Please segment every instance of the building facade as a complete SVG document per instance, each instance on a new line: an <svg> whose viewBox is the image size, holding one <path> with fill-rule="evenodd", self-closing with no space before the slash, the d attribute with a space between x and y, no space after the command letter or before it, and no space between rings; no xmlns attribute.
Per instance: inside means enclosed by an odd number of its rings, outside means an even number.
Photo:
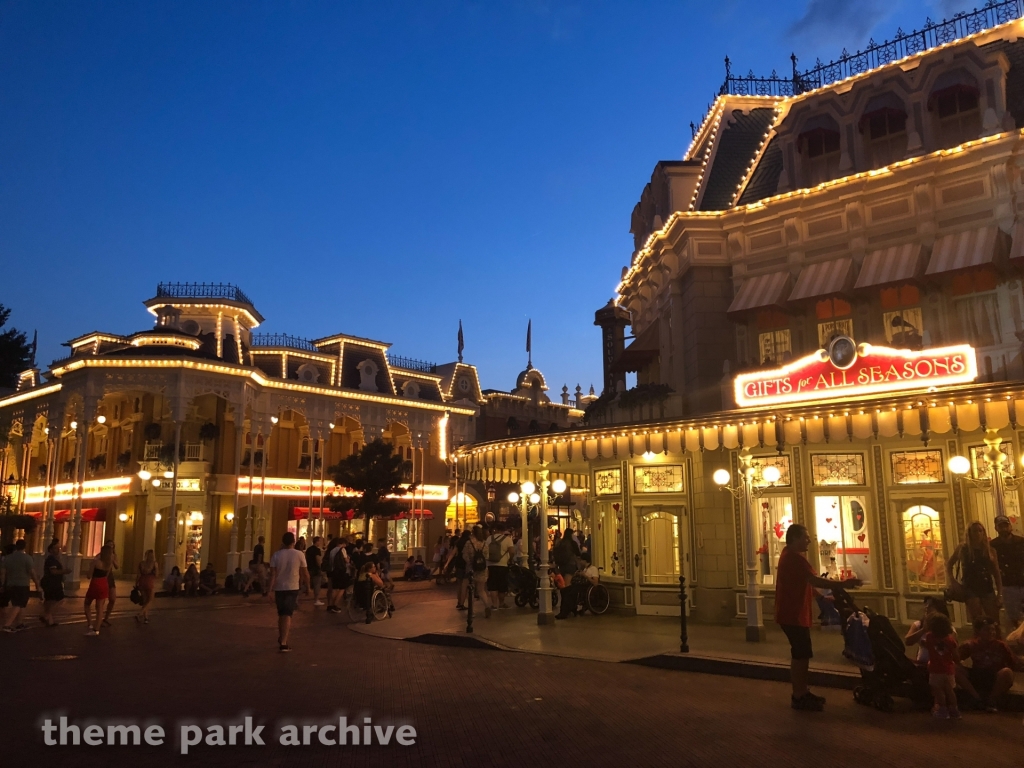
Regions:
<svg viewBox="0 0 1024 768"><path fill-rule="evenodd" d="M334 488L327 469L369 441L380 438L395 446L415 493L401 498L406 510L397 519L372 521L371 536L388 539L394 552L423 546L444 529L450 486L449 452L475 435L480 386L474 366L458 363L438 367L392 356L385 343L342 334L311 340L254 332L263 319L245 293L230 285L162 284L145 306L156 318L155 328L126 336L94 332L69 341L70 356L54 362L45 373L26 371L18 391L0 400L0 420L11 438L0 454L0 476L16 510L38 520L30 536L33 551L40 553L52 535L61 541L73 567L69 581L77 582L80 560L95 554L106 539L115 540L124 572L131 574L147 549L153 549L165 568L212 562L222 574L248 562L259 535L266 535L269 555L286 529L306 534L362 533L363 522L329 510L328 497L348 491Z"/></svg>
<svg viewBox="0 0 1024 768"><path fill-rule="evenodd" d="M924 596L940 594L946 585L945 563L973 519L993 533L992 516L1004 510L1020 533L1024 387L1024 226L1020 153L1024 145L1024 27L1018 2L999 3L847 58L784 79L730 76L682 161L659 162L631 217L636 249L611 303L596 314L604 342L605 393L587 412L588 427L557 435L492 441L463 448L459 455L482 480L549 482L560 476L582 487L595 557L621 611L679 614L679 577L687 578L687 608L699 621L759 624L752 612L771 614L776 563L790 523L806 524L817 543L809 557L819 571L862 578L859 600L897 621L910 621ZM716 470L727 470L732 494L711 479ZM635 371L637 387L625 391L624 376ZM634 339L623 346L626 323Z"/></svg>

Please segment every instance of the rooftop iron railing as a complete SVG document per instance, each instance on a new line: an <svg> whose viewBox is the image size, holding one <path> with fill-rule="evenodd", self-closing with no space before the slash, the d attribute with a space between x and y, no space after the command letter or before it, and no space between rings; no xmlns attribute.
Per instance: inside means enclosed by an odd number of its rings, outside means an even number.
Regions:
<svg viewBox="0 0 1024 768"><path fill-rule="evenodd" d="M160 283L157 288L156 298L203 298L226 299L252 305L253 303L243 291L235 285L228 283Z"/></svg>
<svg viewBox="0 0 1024 768"><path fill-rule="evenodd" d="M871 38L865 49L850 53L845 48L837 59L824 63L818 58L812 68L800 72L796 55L791 55L792 72L789 77L780 76L775 69L769 76L756 76L751 69L747 75L733 75L730 58L725 58L726 78L717 95L743 95L789 97L810 91L921 52L949 43L1021 17L1024 13L1024 0L989 0L983 8L963 12L937 22L927 17L923 28L906 33L900 28L892 39L877 43ZM697 127L691 122L691 133L696 137Z"/></svg>
<svg viewBox="0 0 1024 768"><path fill-rule="evenodd" d="M427 373L435 373L437 367L435 363L394 355L388 353L387 355L389 366Z"/></svg>
<svg viewBox="0 0 1024 768"><path fill-rule="evenodd" d="M281 347L314 352L319 350L312 341L305 338L284 334L254 333L252 336L252 347Z"/></svg>

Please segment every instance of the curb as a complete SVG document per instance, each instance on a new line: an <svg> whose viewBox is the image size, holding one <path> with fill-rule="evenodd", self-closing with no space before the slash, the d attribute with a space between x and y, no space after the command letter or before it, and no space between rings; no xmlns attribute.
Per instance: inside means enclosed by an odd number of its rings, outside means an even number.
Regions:
<svg viewBox="0 0 1024 768"><path fill-rule="evenodd" d="M704 656L694 656L659 654L653 656L625 661L625 663L662 669L747 678L780 682L789 682L790 676L788 664L767 662L731 660ZM812 685L850 690L861 684L861 675L853 673L834 672L812 669L809 674L809 680Z"/></svg>
<svg viewBox="0 0 1024 768"><path fill-rule="evenodd" d="M463 634L427 633L419 636L404 638L408 642L449 647L470 648L497 651L505 651L512 650L472 635Z"/></svg>

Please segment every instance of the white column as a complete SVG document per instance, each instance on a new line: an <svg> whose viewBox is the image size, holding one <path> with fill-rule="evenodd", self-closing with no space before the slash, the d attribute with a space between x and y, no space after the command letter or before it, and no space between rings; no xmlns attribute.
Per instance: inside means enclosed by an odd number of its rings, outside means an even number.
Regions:
<svg viewBox="0 0 1024 768"><path fill-rule="evenodd" d="M40 540L37 550L45 553L53 534L55 506L56 467L60 457L60 437L63 427L62 423L55 427L51 421L49 429L46 490L46 496L43 513L44 521L43 535Z"/></svg>
<svg viewBox="0 0 1024 768"><path fill-rule="evenodd" d="M240 423L236 420L243 415L236 409L235 431L236 435L235 456L233 479L233 495L232 520L226 574L233 574L235 569L239 566L238 539L240 521L239 516L239 482L241 462L241 455L243 448L243 438L244 422Z"/></svg>
<svg viewBox="0 0 1024 768"><path fill-rule="evenodd" d="M176 546L176 539L178 522L177 499L177 487L179 464L179 456L182 420L174 420L175 431L170 503L167 519L167 538L164 559L164 573L168 575L177 563Z"/></svg>
<svg viewBox="0 0 1024 768"><path fill-rule="evenodd" d="M743 506L745 527L744 531L745 567L747 578L746 608L747 614L746 639L751 642L759 642L767 639L763 619L763 598L760 593L760 583L758 570L757 539L758 524L753 486L754 468L749 449L744 449L739 455L739 479L742 484L741 502Z"/></svg>
<svg viewBox="0 0 1024 768"><path fill-rule="evenodd" d="M268 429L268 434L264 439L262 452L261 469L261 488L259 510L259 516L257 520L256 533L257 537L266 535L265 528L266 521L265 504L265 498L266 470L269 454L269 442L273 427L272 424Z"/></svg>
<svg viewBox="0 0 1024 768"><path fill-rule="evenodd" d="M253 516L254 472L255 457L258 435L253 431L255 416L254 413L250 419L250 425L248 430L250 450L249 465L249 474L248 478L249 484L243 548L241 559L246 566L252 558L253 544L253 531L254 521Z"/></svg>
<svg viewBox="0 0 1024 768"><path fill-rule="evenodd" d="M78 441L75 471L76 479L74 488L75 506L68 550L68 572L65 577L65 583L71 591L77 590L80 577L81 553L81 531L83 503L83 490L89 433L89 429L96 407L97 397L87 395L84 400L82 416L77 428Z"/></svg>
<svg viewBox="0 0 1024 768"><path fill-rule="evenodd" d="M548 570L547 521L547 505L548 491L550 486L548 469L544 468L538 472L540 501L539 508L539 536L538 543L540 564L539 569L540 588L538 614L537 621L539 625L546 625L554 623L554 617L552 605L551 585Z"/></svg>

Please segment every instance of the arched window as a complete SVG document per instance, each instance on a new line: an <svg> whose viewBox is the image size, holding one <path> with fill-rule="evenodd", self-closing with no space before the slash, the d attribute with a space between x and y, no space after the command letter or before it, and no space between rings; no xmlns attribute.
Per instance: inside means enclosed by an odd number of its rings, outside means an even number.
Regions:
<svg viewBox="0 0 1024 768"><path fill-rule="evenodd" d="M977 138L981 132L981 118L979 106L979 90L975 79L961 69L939 76L928 99L928 108L932 113L937 141L939 148L949 148Z"/></svg>
<svg viewBox="0 0 1024 768"><path fill-rule="evenodd" d="M810 119L798 137L798 149L803 160L804 182L806 186L812 186L839 177L840 137L839 127L830 116L819 116Z"/></svg>
<svg viewBox="0 0 1024 768"><path fill-rule="evenodd" d="M872 98L867 104L859 122L859 129L863 137L868 161L871 168L881 168L906 157L907 143L906 128L907 114L900 98L891 92Z"/></svg>

